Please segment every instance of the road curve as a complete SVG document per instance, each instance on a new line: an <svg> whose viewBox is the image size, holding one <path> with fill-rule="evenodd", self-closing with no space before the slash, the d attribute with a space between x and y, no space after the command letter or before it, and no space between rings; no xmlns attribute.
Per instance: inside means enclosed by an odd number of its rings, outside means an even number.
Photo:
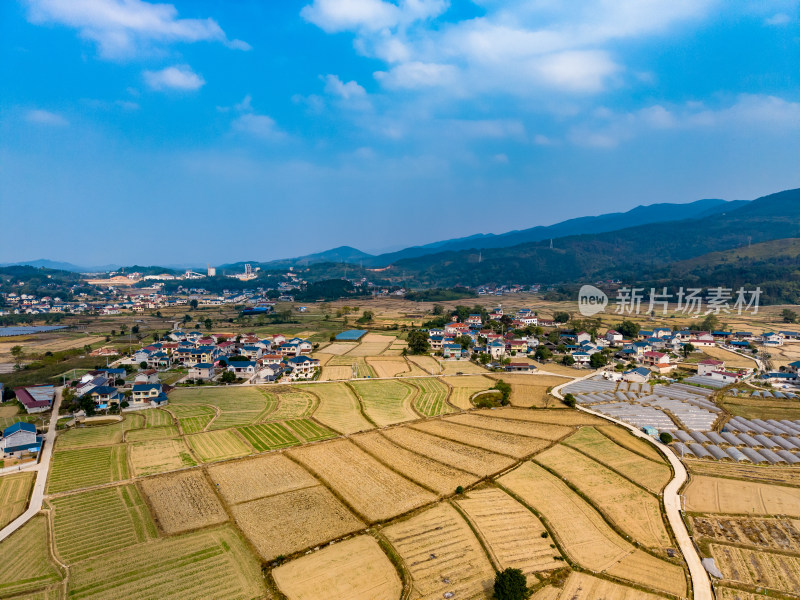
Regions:
<svg viewBox="0 0 800 600"><path fill-rule="evenodd" d="M21 515L0 531L0 541L2 541L21 527L37 514L41 510L50 464L53 449L56 437L56 430L58 419L58 413L62 398L62 388L56 388L56 394L51 414L50 422L45 437L44 445L39 458L38 464L32 470L37 473L36 479L27 510Z"/></svg>
<svg viewBox="0 0 800 600"><path fill-rule="evenodd" d="M666 445L629 424L582 406L576 406L577 409L586 412L624 427L640 438L645 439L659 448L669 461L675 474L673 478L666 486L663 493L664 504L668 520L680 549L689 568L694 600L715 600L708 574L702 564L701 559L691 539L681 516L681 508L679 490L689 477L686 469L674 452ZM583 377L560 385L550 391L556 398L564 400L560 390L569 384L592 377L597 372L593 372Z"/></svg>

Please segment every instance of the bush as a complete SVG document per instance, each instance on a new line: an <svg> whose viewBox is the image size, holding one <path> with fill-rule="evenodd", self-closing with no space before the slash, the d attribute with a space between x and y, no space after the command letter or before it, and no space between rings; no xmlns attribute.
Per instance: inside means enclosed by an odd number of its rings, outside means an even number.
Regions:
<svg viewBox="0 0 800 600"><path fill-rule="evenodd" d="M463 494L464 491L463 486L459 485L456 489L455 492L458 496L459 495Z"/></svg>
<svg viewBox="0 0 800 600"><path fill-rule="evenodd" d="M526 600L532 595L532 591L527 588L526 577L520 569L508 568L497 574L494 583L494 596L496 600Z"/></svg>
<svg viewBox="0 0 800 600"><path fill-rule="evenodd" d="M659 437L661 442L665 444L669 444L673 442L673 437L670 433L666 432L662 432Z"/></svg>
<svg viewBox="0 0 800 600"><path fill-rule="evenodd" d="M574 408L575 407L577 403L575 397L571 393L567 393L564 397L564 403L568 406L572 408Z"/></svg>

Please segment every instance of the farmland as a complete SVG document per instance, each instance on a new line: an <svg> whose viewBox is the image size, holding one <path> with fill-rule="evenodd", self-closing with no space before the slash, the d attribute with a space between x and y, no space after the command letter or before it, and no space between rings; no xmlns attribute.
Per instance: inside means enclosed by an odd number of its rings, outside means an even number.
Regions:
<svg viewBox="0 0 800 600"><path fill-rule="evenodd" d="M160 529L167 534L174 534L221 523L227 520L227 515L202 472L198 470L192 470L143 479L141 483Z"/></svg>
<svg viewBox="0 0 800 600"><path fill-rule="evenodd" d="M797 594L800 577L800 558L792 556L725 545L711 544L710 551L723 573L723 582L741 583L793 594Z"/></svg>
<svg viewBox="0 0 800 600"><path fill-rule="evenodd" d="M685 509L692 512L740 514L785 515L800 517L800 488L796 488L752 482L702 476L694 476L685 491Z"/></svg>
<svg viewBox="0 0 800 600"><path fill-rule="evenodd" d="M290 446L298 444L299 440L281 423L271 422L239 428L239 431L248 442L259 452L271 450Z"/></svg>
<svg viewBox="0 0 800 600"><path fill-rule="evenodd" d="M369 357L366 362L373 368L378 378L387 378L399 376L410 371L409 364L401 357Z"/></svg>
<svg viewBox="0 0 800 600"><path fill-rule="evenodd" d="M0 595L7 597L15 594L49 588L63 579L63 575L53 562L48 547L48 528L47 517L38 515L13 534L4 543L3 559L0 563ZM5 551L5 548L15 548L13 552Z"/></svg>
<svg viewBox="0 0 800 600"><path fill-rule="evenodd" d="M739 517L716 515L700 515L692 517L691 522L696 537L712 541L718 541L769 550L776 550L800 554L800 521L784 518L761 518Z"/></svg>
<svg viewBox="0 0 800 600"><path fill-rule="evenodd" d="M557 550L551 547L549 538L541 536L546 530L536 516L506 493L497 488L484 488L468 492L467 497L456 501L469 519L489 550L496 567L500 570L507 568L517 568L523 571L531 584L537 582L535 573L564 566L553 556L560 556Z"/></svg>
<svg viewBox="0 0 800 600"><path fill-rule="evenodd" d="M291 456L317 474L339 494L361 515L370 522L386 520L435 500L436 496L390 470L348 440L338 440L290 450Z"/></svg>
<svg viewBox="0 0 800 600"><path fill-rule="evenodd" d="M274 570L273 575L280 590L291 600L315 600L322 598L329 600L394 600L401 595L402 583L393 565L373 537L360 536L297 559Z"/></svg>
<svg viewBox="0 0 800 600"><path fill-rule="evenodd" d="M146 421L145 427L160 427L174 424L173 423L173 419L171 414L166 411L159 409L147 409L149 410L143 411Z"/></svg>
<svg viewBox="0 0 800 600"><path fill-rule="evenodd" d="M159 439L130 444L130 460L134 473L138 477L179 469L188 466L194 466L196 463L190 454L187 447L181 439Z"/></svg>
<svg viewBox="0 0 800 600"><path fill-rule="evenodd" d="M251 447L233 430L216 430L185 437L195 455L203 462L209 462L245 456L252 452Z"/></svg>
<svg viewBox="0 0 800 600"><path fill-rule="evenodd" d="M30 493L34 483L35 477L35 473L31 472L23 472L19 473L14 473L0 477L0 529L4 528L7 524L11 522L24 512L27 506Z"/></svg>
<svg viewBox="0 0 800 600"><path fill-rule="evenodd" d="M448 384L452 389L450 400L451 404L463 410L467 410L473 408L470 398L476 393L480 391L486 390L493 386L496 382L484 376L473 376L471 377L444 377L440 380Z"/></svg>
<svg viewBox="0 0 800 600"><path fill-rule="evenodd" d="M168 426L147 428L130 431L125 434L125 442L135 442L146 441L171 437L179 437L179 430L173 425Z"/></svg>
<svg viewBox="0 0 800 600"><path fill-rule="evenodd" d="M557 403L546 400L548 389L568 382L569 378L548 375L526 374L504 374L500 376L492 374L491 379L501 379L511 385L512 390L510 398L511 405L525 408L536 407L544 407Z"/></svg>
<svg viewBox="0 0 800 600"><path fill-rule="evenodd" d="M450 389L438 379L432 378L425 378L423 379L414 379L413 384L419 391L417 396L414 400L414 406L419 413L425 416L435 416L452 412L455 410L447 404L447 399Z"/></svg>
<svg viewBox="0 0 800 600"><path fill-rule="evenodd" d="M407 520L386 527L382 532L403 559L411 574L414 597L430 599L446 597L461 598L480 598L489 597L494 578L494 570L486 555L468 525L457 511L448 504L440 504Z"/></svg>
<svg viewBox="0 0 800 600"><path fill-rule="evenodd" d="M608 423L605 420L582 412L562 410L537 410L533 411L525 410L521 410L509 407L503 407L495 409L478 411L474 414L484 415L488 415L499 418L528 421L551 424L570 426L591 425L602 425Z"/></svg>
<svg viewBox="0 0 800 600"><path fill-rule="evenodd" d="M509 433L549 440L558 440L573 432L574 428L532 421L513 420L494 417L494 413L482 413L472 412L460 414L446 418L445 421L494 431Z"/></svg>
<svg viewBox="0 0 800 600"><path fill-rule="evenodd" d="M156 537L156 529L147 507L136 487L132 485L124 485L69 495L51 500L55 510L54 519L54 536L56 549L61 560L72 563L97 555L113 552Z"/></svg>
<svg viewBox="0 0 800 600"><path fill-rule="evenodd" d="M595 428L617 444L631 451L658 462L663 462L664 458L653 445L631 434L628 430L618 426L612 425L606 425Z"/></svg>
<svg viewBox="0 0 800 600"><path fill-rule="evenodd" d="M571 600L658 600L659 596L636 590L602 579L584 573L572 572L569 577L559 597Z"/></svg>
<svg viewBox="0 0 800 600"><path fill-rule="evenodd" d="M116 423L104 425L93 425L75 428L66 431L57 437L57 446L58 450L63 450L88 447L92 446L113 445L122 442L123 436L123 424L121 421Z"/></svg>
<svg viewBox="0 0 800 600"><path fill-rule="evenodd" d="M359 401L345 383L327 383L298 387L313 394L319 398L319 406L314 415L315 419L339 433L350 434L375 427L363 415Z"/></svg>
<svg viewBox="0 0 800 600"><path fill-rule="evenodd" d="M426 372L433 375L439 375L442 371L441 363L431 356L417 356L409 355L408 360L413 363Z"/></svg>
<svg viewBox="0 0 800 600"><path fill-rule="evenodd" d="M411 403L414 389L407 384L397 380L377 380L375 381L353 381L352 386L361 400L367 417L380 427L417 419L418 415L412 410Z"/></svg>
<svg viewBox="0 0 800 600"><path fill-rule="evenodd" d="M276 409L268 415L267 420L280 420L298 418L309 416L314 412L318 402L316 398L312 395L302 391L291 389L277 395L277 400L278 404Z"/></svg>
<svg viewBox="0 0 800 600"><path fill-rule="evenodd" d="M440 420L433 420L413 424L413 428L454 441L475 446L511 456L518 459L525 457L543 448L549 444L546 440L513 434L467 426Z"/></svg>
<svg viewBox="0 0 800 600"><path fill-rule="evenodd" d="M704 475L743 479L768 483L783 484L800 486L800 470L790 467L755 465L735 464L694 460L686 460L687 467L691 473L698 475Z"/></svg>
<svg viewBox="0 0 800 600"><path fill-rule="evenodd" d="M305 470L282 454L272 454L210 466L209 471L210 476L218 486L219 492L228 503L235 504L311 486L319 485L318 481Z"/></svg>
<svg viewBox="0 0 800 600"><path fill-rule="evenodd" d="M444 375L457 375L461 373L466 374L485 374L487 370L473 362L466 360L443 360L439 361L441 366L441 373Z"/></svg>
<svg viewBox="0 0 800 600"><path fill-rule="evenodd" d="M47 489L48 493L55 493L98 485L125 479L129 476L125 445L116 445L54 452Z"/></svg>

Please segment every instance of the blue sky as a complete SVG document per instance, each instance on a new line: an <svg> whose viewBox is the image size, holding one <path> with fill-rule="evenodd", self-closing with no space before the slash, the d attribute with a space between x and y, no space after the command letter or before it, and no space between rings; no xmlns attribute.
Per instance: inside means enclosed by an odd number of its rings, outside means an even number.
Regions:
<svg viewBox="0 0 800 600"><path fill-rule="evenodd" d="M751 2L704 0L476 0L312 0L289 2L195 0L168 4L135 0L6 0L0 4L0 263L47 257L85 265L211 263L296 256L346 244L372 252L484 232L501 232L658 202L685 202L708 197L747 199L800 185L800 8L798 0Z"/></svg>

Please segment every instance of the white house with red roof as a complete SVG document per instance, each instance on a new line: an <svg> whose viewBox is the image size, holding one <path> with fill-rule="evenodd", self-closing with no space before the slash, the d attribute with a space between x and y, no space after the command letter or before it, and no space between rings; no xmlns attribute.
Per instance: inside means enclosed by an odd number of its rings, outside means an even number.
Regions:
<svg viewBox="0 0 800 600"><path fill-rule="evenodd" d="M713 372L718 371L723 371L725 367L724 361L713 359L705 359L707 360L700 361L697 366L698 371L698 375L707 375Z"/></svg>

